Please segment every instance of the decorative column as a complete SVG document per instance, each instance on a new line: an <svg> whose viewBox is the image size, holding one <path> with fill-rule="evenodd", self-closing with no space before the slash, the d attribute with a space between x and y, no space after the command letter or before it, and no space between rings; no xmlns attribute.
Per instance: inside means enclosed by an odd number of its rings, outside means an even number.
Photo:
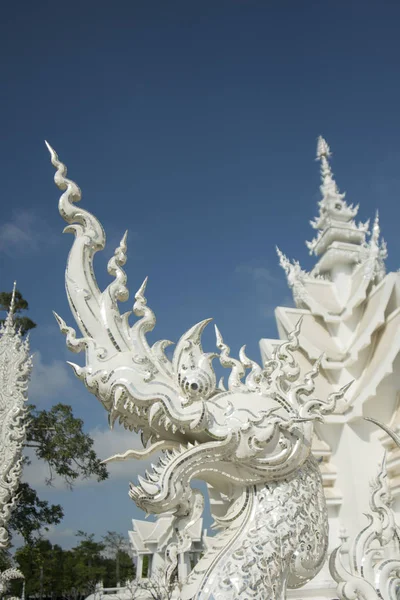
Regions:
<svg viewBox="0 0 400 600"><path fill-rule="evenodd" d="M303 270L298 261L291 261L278 249L278 255L294 297L295 307L278 307L275 312L280 340L261 339L260 346L264 361L271 358L275 349L287 336L301 317L303 322L299 338L300 347L295 355L302 372L307 373L321 356L320 373L315 382L317 397L323 397L351 381L352 385L346 395L346 401L339 402L334 413L327 417L325 426L317 427L312 449L320 462L330 519L330 542L332 550L339 542L341 525L346 526L350 536L354 536L362 525L361 516L368 508L368 479L374 475L370 470L381 447L376 430L364 420L364 416L376 417L400 431L400 424L400 273L386 273L385 262L387 251L385 242L381 241L378 213L370 230L369 223L355 223L359 207L346 203L345 194L340 192L330 165L331 151L326 141L320 136L317 147L317 156L321 169L321 199L318 204L318 215L310 224L318 233L311 242L307 242L310 254L316 257L316 264L310 272ZM399 514L400 507L399 450L389 438L385 438L389 452L387 464L389 481L395 501L394 509Z"/></svg>
<svg viewBox="0 0 400 600"><path fill-rule="evenodd" d="M354 539L349 550L341 546L334 551L330 558L330 569L332 576L337 583L338 596L342 600L398 600L400 590L400 550L399 531L394 514L391 508L392 502L391 494L387 479L386 458L386 452L376 478L371 484L370 513L365 515L369 521ZM400 437L388 428L383 426L396 445L400 448ZM382 426L379 422L373 420L375 424Z"/></svg>
<svg viewBox="0 0 400 600"><path fill-rule="evenodd" d="M18 499L17 492L19 486L23 463L22 451L25 438L27 423L26 414L27 389L32 365L28 339L24 340L14 321L15 289L15 283L12 298L10 309L4 324L0 326L0 549L6 549L9 544L9 535L7 527L12 511ZM6 593L8 582L12 579L23 578L22 572L12 568L0 573L0 598Z"/></svg>

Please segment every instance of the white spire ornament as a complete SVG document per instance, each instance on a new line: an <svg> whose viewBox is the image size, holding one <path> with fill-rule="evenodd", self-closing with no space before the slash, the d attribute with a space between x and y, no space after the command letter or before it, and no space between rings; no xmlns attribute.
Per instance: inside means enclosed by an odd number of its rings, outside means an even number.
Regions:
<svg viewBox="0 0 400 600"><path fill-rule="evenodd" d="M183 584L179 600L235 600L239 598L283 598L287 586L294 589L314 577L324 563L327 544L327 515L318 463L310 454L315 421L333 411L348 389L345 385L331 393L324 402L313 395L319 363L302 376L293 355L297 348L301 319L293 328L287 339L262 366L248 358L243 346L237 359L233 357L220 332L216 329L217 354L203 352L201 336L210 319L201 320L180 337L171 360L163 353L169 342L162 340L150 345L146 336L155 327L156 319L145 298L145 282L135 296L134 313L138 318L131 328L120 313L117 301L126 299L126 277L122 269L125 258L125 239L121 244L109 272L116 278L103 292L98 288L93 267L93 255L105 245L104 230L98 220L86 210L74 204L82 197L78 186L66 177L67 169L50 146L51 163L56 168L55 181L62 193L59 203L60 214L68 223L66 230L75 234L66 269L66 287L71 309L83 337L77 339L75 331L56 316L71 351L85 350L86 364L82 367L73 364L75 374L100 401L108 412L111 425L117 420L127 429L141 432L145 449L128 451L107 460L144 459L161 450L164 454L150 472L130 486L129 495L142 510L152 514L172 513L179 542L167 548L167 573L172 574L177 564L177 557L187 551L187 531L198 519L204 506L200 492L191 487L191 479L200 479L208 483L220 500L210 507L220 532L210 540L209 547ZM218 384L212 362L216 359L229 371L226 388Z"/></svg>
<svg viewBox="0 0 400 600"><path fill-rule="evenodd" d="M6 549L9 544L9 537L7 526L12 511L18 499L17 492L20 482L23 460L22 451L25 438L27 423L27 410L26 406L27 390L32 365L28 339L23 340L21 332L17 329L14 319L16 284L14 284L10 308L4 323L0 327L0 549ZM15 569L10 569L0 574L0 595L6 591L6 584L10 579L23 578L23 574Z"/></svg>
<svg viewBox="0 0 400 600"><path fill-rule="evenodd" d="M337 242L348 242L359 244L363 242L368 228L367 224L355 224L354 220L358 211L359 206L348 205L345 200L345 193L340 193L330 166L329 159L332 153L324 137L319 136L317 143L317 154L316 158L320 163L321 182L320 189L322 199L318 202L319 214L310 224L313 228L318 230L317 237L306 244L311 254L320 255L326 253L332 243Z"/></svg>
<svg viewBox="0 0 400 600"><path fill-rule="evenodd" d="M364 277L370 281L374 281L378 284L385 277L386 271L385 260L388 255L387 246L385 241L380 239L379 213L377 210L369 242L363 245L363 252L361 256L361 260L364 265Z"/></svg>

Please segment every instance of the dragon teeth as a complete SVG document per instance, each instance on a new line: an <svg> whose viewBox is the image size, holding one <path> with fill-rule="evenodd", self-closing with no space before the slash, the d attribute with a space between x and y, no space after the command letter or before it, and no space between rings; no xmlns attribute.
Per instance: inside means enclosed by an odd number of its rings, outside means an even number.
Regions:
<svg viewBox="0 0 400 600"><path fill-rule="evenodd" d="M150 408L150 409L148 413L148 418L149 424L151 427L152 423L152 422L155 417L160 410L160 404L158 403L154 403Z"/></svg>
<svg viewBox="0 0 400 600"><path fill-rule="evenodd" d="M138 478L139 483L142 488L148 495L152 496L156 495L159 491L159 486L155 484L148 481L139 475Z"/></svg>
<svg viewBox="0 0 400 600"><path fill-rule="evenodd" d="M143 431L141 435L142 442L144 447L146 447L148 443L151 436L150 432L146 431L148 432Z"/></svg>

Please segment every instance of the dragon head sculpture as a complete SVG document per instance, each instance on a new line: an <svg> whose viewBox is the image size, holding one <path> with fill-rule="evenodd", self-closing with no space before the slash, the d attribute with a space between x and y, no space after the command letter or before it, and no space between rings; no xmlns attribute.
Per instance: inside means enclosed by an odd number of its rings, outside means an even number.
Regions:
<svg viewBox="0 0 400 600"><path fill-rule="evenodd" d="M163 340L149 345L145 335L155 327L156 319L145 298L146 279L135 296L133 312L138 318L132 327L128 321L130 313L119 314L118 302L128 300L127 278L123 268L126 261L127 233L122 239L108 265L108 272L114 279L103 292L99 290L93 270L93 255L104 248L105 236L102 226L94 216L75 204L82 198L78 186L66 177L67 171L52 148L48 146L56 172L55 183L63 192L59 202L60 213L68 224L65 230L76 235L69 256L65 279L69 304L82 335L78 338L75 331L56 315L61 331L65 334L68 348L74 352L86 351L86 365L82 367L70 363L76 375L107 409L111 426L117 420L126 428L141 434L145 450L128 452L107 459L147 458L154 452L164 451L160 460L138 485L131 484L130 495L141 508L148 512L159 513L172 510L189 525L202 508L198 493L189 486L192 479L203 479L226 498L229 511L216 517L218 525L224 527L242 510L243 502L239 500L243 490L291 479L310 457L313 421L332 411L348 386L333 394L325 401L314 399L312 395L320 361L303 378L293 355L298 346L299 322L295 330L276 351L272 359L261 366L247 357L243 346L237 359L230 356L230 350L216 327L217 353L203 352L201 336L210 319L202 321L183 334L177 344L171 360L164 354L171 341ZM229 371L226 388L222 380L217 383L212 360L216 360Z"/></svg>

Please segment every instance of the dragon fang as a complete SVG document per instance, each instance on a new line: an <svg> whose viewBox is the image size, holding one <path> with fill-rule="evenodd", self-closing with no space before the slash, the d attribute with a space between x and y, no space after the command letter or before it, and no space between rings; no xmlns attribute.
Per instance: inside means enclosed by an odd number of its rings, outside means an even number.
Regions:
<svg viewBox="0 0 400 600"><path fill-rule="evenodd" d="M299 587L316 575L324 562L328 537L328 523L320 472L310 450L314 421L333 411L338 400L342 398L348 386L332 394L323 402L312 397L320 360L303 379L292 353L298 346L299 323L288 339L262 367L249 359L242 347L238 359L230 357L230 350L216 328L217 353L203 353L200 336L210 320L203 320L182 335L170 361L163 351L172 343L164 339L149 346L145 335L155 327L156 319L145 298L146 280L136 294L133 311L138 318L132 327L128 321L129 313L119 314L118 302L128 299L127 278L123 268L126 261L127 239L126 233L108 264L108 272L114 279L104 291L100 291L93 270L93 256L105 246L105 235L99 220L75 204L82 198L78 186L66 177L67 171L52 148L48 146L56 172L55 183L63 191L59 203L60 213L68 224L65 231L74 233L75 239L69 255L65 280L69 302L82 338L56 314L61 331L65 334L68 348L74 352L86 351L86 365L82 367L72 364L75 374L108 410L111 427L117 419L124 427L141 433L145 451L130 451L107 460L140 459L163 449L162 458L138 485L131 484L129 495L145 512L158 514L173 510L179 543L166 549L169 575L174 571L179 553L184 551L188 529L203 509L203 496L189 484L194 478L207 481L212 497L219 499L219 508L213 514L220 530L209 549L190 574L181 593L181 599L284 598L286 587ZM212 364L216 358L229 372L227 387L217 383Z"/></svg>

